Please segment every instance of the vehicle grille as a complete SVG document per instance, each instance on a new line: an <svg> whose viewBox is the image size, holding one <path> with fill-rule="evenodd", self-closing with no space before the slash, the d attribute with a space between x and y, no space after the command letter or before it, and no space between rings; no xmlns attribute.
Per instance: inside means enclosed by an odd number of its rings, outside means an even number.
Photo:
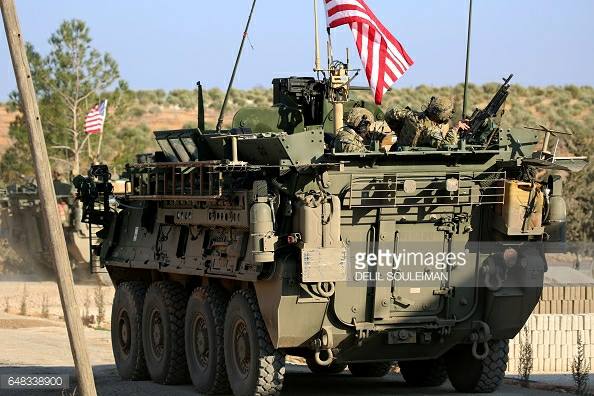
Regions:
<svg viewBox="0 0 594 396"><path fill-rule="evenodd" d="M504 197L504 183L506 176L504 171L498 172L467 172L434 174L396 173L373 176L351 175L350 187L343 201L346 207L353 208L408 207L427 206L459 206L493 204L502 204Z"/></svg>

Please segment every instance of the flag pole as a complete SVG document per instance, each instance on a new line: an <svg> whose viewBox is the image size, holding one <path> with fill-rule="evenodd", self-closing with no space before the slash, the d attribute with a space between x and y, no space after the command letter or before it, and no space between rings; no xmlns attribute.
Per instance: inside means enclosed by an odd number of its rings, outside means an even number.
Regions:
<svg viewBox="0 0 594 396"><path fill-rule="evenodd" d="M472 16L473 0L469 0L468 28L467 37L466 59L465 72L465 78L463 99L463 103L462 118L465 119L468 105L467 100L468 102L468 93L469 71L470 60L471 42L472 20Z"/></svg>
<svg viewBox="0 0 594 396"><path fill-rule="evenodd" d="M102 127L100 133L99 140L96 153L96 157L93 160L96 165L99 161L99 159L101 152L103 136L105 128L105 121L107 117L107 109L108 101L106 98L105 102L105 106L104 110L105 114L104 115Z"/></svg>
<svg viewBox="0 0 594 396"><path fill-rule="evenodd" d="M317 0L313 0L314 14L315 41L315 64L314 71L319 72L321 69L320 42L319 44L319 26L318 17L317 4Z"/></svg>

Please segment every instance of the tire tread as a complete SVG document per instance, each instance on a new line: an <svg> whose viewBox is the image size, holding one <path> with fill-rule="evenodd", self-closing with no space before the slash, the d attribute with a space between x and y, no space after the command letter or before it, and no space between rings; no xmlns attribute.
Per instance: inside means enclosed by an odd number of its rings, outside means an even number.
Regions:
<svg viewBox="0 0 594 396"><path fill-rule="evenodd" d="M136 334L141 335L142 333L142 317L144 300L147 289L145 282L135 281L128 281L118 285L116 293L125 293L130 296L135 306L137 317L135 318L137 325ZM127 375L122 379L135 381L144 380L150 378L146 364L143 346L141 337L139 337L137 341L139 345L137 347L139 352L137 356L133 371ZM112 323L114 323L113 313L114 315L114 308L112 305ZM112 344L113 342L113 333L112 335ZM119 376L123 376L121 372Z"/></svg>
<svg viewBox="0 0 594 396"><path fill-rule="evenodd" d="M217 345L216 351L217 359L217 366L215 370L215 378L211 388L205 393L210 394L225 394L230 393L230 387L227 375L225 362L223 341L224 325L228 297L225 292L218 287L211 286L199 287L194 290L190 298L200 298L206 301L209 307L211 307L216 331Z"/></svg>
<svg viewBox="0 0 594 396"><path fill-rule="evenodd" d="M187 302L187 293L183 287L178 283L167 281L159 281L151 284L146 294L153 292L152 289L158 289L157 294L162 297L169 317L169 328L171 343L168 347L172 348L171 358L168 363L167 372L160 382L164 384L183 384L188 382L189 378L185 352L185 314Z"/></svg>
<svg viewBox="0 0 594 396"><path fill-rule="evenodd" d="M271 341L259 308L255 292L251 290L243 289L235 292L231 299L241 297L245 299L253 315L255 321L260 354L259 359L259 373L254 392L254 396L275 396L280 394L283 386L285 371L285 354L282 350L275 349Z"/></svg>

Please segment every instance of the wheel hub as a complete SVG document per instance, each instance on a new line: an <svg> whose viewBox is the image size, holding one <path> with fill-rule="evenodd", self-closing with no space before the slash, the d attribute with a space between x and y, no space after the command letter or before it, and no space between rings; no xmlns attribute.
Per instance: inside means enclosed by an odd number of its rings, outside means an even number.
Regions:
<svg viewBox="0 0 594 396"><path fill-rule="evenodd" d="M238 320L234 327L234 347L235 363L241 374L245 377L248 376L251 357L251 352L248 332L246 323L242 320Z"/></svg>
<svg viewBox="0 0 594 396"><path fill-rule="evenodd" d="M121 311L119 317L118 321L119 337L119 342L120 348L124 354L128 355L130 350L131 344L131 329L130 320L128 315L126 311Z"/></svg>
<svg viewBox="0 0 594 396"><path fill-rule="evenodd" d="M208 333L205 320L202 316L198 316L194 323L194 332L195 336L194 343L194 352L199 364L203 367L207 367L208 363L209 353L209 344Z"/></svg>
<svg viewBox="0 0 594 396"><path fill-rule="evenodd" d="M163 335L164 333L162 320L160 312L156 310L154 310L151 315L150 327L151 340L151 344L152 350L154 355L159 359L163 356L164 344Z"/></svg>

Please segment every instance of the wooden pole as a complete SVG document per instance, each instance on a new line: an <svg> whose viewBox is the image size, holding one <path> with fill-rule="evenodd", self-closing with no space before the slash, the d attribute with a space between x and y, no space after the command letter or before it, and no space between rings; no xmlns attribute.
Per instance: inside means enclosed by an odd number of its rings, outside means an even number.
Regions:
<svg viewBox="0 0 594 396"><path fill-rule="evenodd" d="M80 394L86 396L96 396L95 384L85 342L83 328L78 306L75 297L74 283L61 222L58 212L57 203L41 121L27 56L14 3L14 0L0 0L0 7L22 104L29 131L30 145L36 176L40 201L49 235L49 241L50 251L55 264L61 301L77 376Z"/></svg>

